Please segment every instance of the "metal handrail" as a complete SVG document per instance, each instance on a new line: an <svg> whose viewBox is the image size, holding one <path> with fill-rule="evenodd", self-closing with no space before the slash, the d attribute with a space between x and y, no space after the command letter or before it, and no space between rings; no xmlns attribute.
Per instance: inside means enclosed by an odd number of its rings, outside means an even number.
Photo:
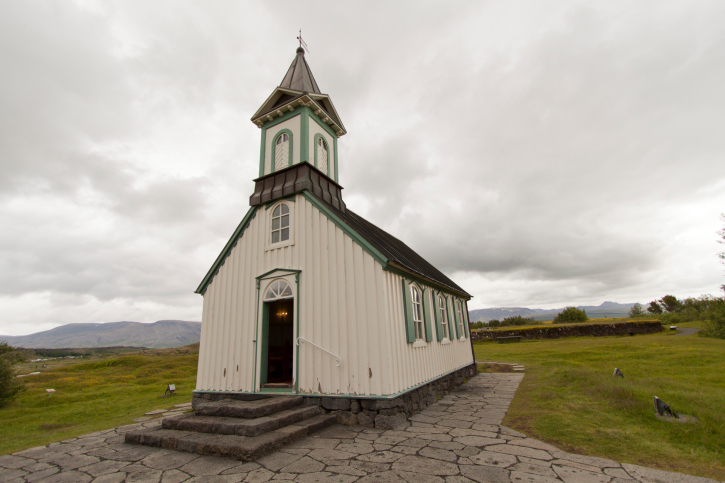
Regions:
<svg viewBox="0 0 725 483"><path fill-rule="evenodd" d="M325 352L326 352L335 358L337 362L336 367L340 366L342 362L342 359L338 356L327 350L310 341L303 338L303 337L299 337L295 340L298 347L299 345L300 340L301 340L310 344Z"/></svg>

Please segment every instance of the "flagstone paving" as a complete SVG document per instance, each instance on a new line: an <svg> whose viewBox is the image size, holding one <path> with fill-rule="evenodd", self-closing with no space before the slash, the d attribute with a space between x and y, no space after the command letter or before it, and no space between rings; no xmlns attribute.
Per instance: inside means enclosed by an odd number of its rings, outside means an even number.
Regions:
<svg viewBox="0 0 725 483"><path fill-rule="evenodd" d="M502 426L501 422L524 374L518 373L494 373L479 375L424 411L411 417L407 427L391 430L336 425L294 443L253 463L248 463L151 447L123 444L124 433L144 427L155 427L161 423L158 419L86 435L69 440L0 457L0 482L87 482L110 483L133 482L173 483L190 482L245 482L259 483L272 480L292 480L302 483L325 482L333 483L372 482L434 483L501 482L511 483L584 482L622 483L635 482L685 483L714 482L709 479L651 469L600 458L571 454Z"/></svg>

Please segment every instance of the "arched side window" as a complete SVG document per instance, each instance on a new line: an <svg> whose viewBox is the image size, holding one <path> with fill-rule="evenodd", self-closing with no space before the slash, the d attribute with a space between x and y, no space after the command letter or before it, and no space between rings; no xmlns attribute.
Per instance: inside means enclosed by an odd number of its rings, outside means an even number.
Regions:
<svg viewBox="0 0 725 483"><path fill-rule="evenodd" d="M282 129L275 137L273 141L272 151L273 155L272 162L272 172L280 170L292 165L292 133L287 129Z"/></svg>
<svg viewBox="0 0 725 483"><path fill-rule="evenodd" d="M424 340L425 334L423 324L423 311L421 294L417 287L411 285L411 299L413 311L413 319L415 326L415 336L416 340Z"/></svg>
<svg viewBox="0 0 725 483"><path fill-rule="evenodd" d="M271 301L275 300L288 298L292 298L293 296L292 290L290 286L286 281L282 280L276 280L270 284L265 293L264 298L265 301Z"/></svg>
<svg viewBox="0 0 725 483"><path fill-rule="evenodd" d="M465 338L464 323L463 315L461 306L461 302L457 300L455 303L456 306L458 326L458 334L459 332L461 339Z"/></svg>
<svg viewBox="0 0 725 483"><path fill-rule="evenodd" d="M271 243L273 244L289 240L290 236L290 219L289 208L287 204L283 203L274 208L272 215L271 232Z"/></svg>
<svg viewBox="0 0 725 483"><path fill-rule="evenodd" d="M327 142L322 135L318 134L315 137L315 166L322 172L326 175L329 175L329 150Z"/></svg>
<svg viewBox="0 0 725 483"><path fill-rule="evenodd" d="M441 326L443 337L443 339L450 339L449 332L449 327L447 317L447 313L445 300L442 295L438 295L438 299L437 304L440 316Z"/></svg>

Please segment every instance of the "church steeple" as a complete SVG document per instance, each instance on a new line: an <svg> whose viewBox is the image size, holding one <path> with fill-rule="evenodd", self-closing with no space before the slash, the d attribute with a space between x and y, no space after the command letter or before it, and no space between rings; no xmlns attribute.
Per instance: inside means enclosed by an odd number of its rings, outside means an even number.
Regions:
<svg viewBox="0 0 725 483"><path fill-rule="evenodd" d="M259 177L273 173L299 163L308 162L333 181L338 182L337 138L347 133L329 96L321 92L305 58L305 50L300 47L281 83L252 117L252 122L262 129Z"/></svg>
<svg viewBox="0 0 725 483"><path fill-rule="evenodd" d="M296 56L289 68L284 78L280 84L280 87L294 90L320 94L321 92L304 57L304 49L300 46L296 52Z"/></svg>

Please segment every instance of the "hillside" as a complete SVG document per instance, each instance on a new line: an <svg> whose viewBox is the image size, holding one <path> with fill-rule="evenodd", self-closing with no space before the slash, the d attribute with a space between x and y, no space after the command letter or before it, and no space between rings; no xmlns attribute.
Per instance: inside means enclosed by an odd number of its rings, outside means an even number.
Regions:
<svg viewBox="0 0 725 483"><path fill-rule="evenodd" d="M28 348L82 348L124 346L156 348L165 348L178 347L200 342L201 323L184 321L168 320L162 320L154 323L122 322L77 324L69 324L33 334L22 336L0 336L0 341L5 341L12 346Z"/></svg>
<svg viewBox="0 0 725 483"><path fill-rule="evenodd" d="M473 322L480 321L486 322L494 319L501 320L508 317L520 316L542 321L552 321L556 315L564 309L563 307L558 309L533 309L522 307L513 307L507 308L503 308L495 308L481 309L469 311L469 320ZM630 309L634 303L622 304L614 302L605 301L600 306L578 306L578 308L586 311L590 318L619 317L623 317L627 316Z"/></svg>

